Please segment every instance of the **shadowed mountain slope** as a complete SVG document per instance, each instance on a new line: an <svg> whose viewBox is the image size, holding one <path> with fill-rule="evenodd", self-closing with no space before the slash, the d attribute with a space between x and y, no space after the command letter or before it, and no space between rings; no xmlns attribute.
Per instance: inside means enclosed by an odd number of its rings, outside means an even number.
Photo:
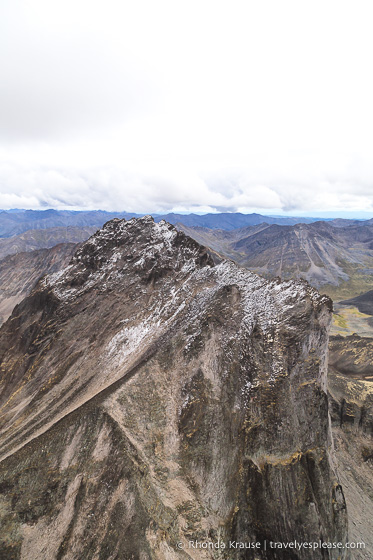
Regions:
<svg viewBox="0 0 373 560"><path fill-rule="evenodd" d="M354 298L340 302L341 304L350 306L351 305L357 307L360 312L369 315L373 315L373 290L369 290L369 291L358 296Z"/></svg>
<svg viewBox="0 0 373 560"><path fill-rule="evenodd" d="M263 548L265 541L346 541L346 513L343 493L334 473L326 391L326 361L331 302L302 281L269 282L226 260L216 265L206 249L168 224L148 217L127 221L113 220L81 246L65 269L43 279L0 329L1 514L0 558L34 560L139 558L172 560L201 557L201 551L187 547L192 539L214 544L218 541L262 542L262 551L226 549L220 557L273 560L289 558L290 554ZM313 560L347 558L347 550L320 549L311 552ZM303 549L292 555L300 560L310 559L310 551ZM215 558L215 550L207 549L204 558Z"/></svg>
<svg viewBox="0 0 373 560"><path fill-rule="evenodd" d="M0 239L0 259L4 258L5 256L22 252L26 252L46 248L50 248L58 244L65 243L78 243L86 240L99 228L93 227L73 227L60 227L45 229L39 229L29 230L19 235L9 238L4 238Z"/></svg>
<svg viewBox="0 0 373 560"><path fill-rule="evenodd" d="M24 299L28 295L39 279L42 276L48 273L56 272L67 265L78 246L73 243L60 244L50 249L45 249L11 255L0 260L0 324L6 320L12 312L14 306Z"/></svg>
<svg viewBox="0 0 373 560"><path fill-rule="evenodd" d="M327 289L335 297L362 292L366 288L372 285L373 255L373 228L372 224L346 227L335 227L325 222L315 222L311 224L298 224L294 226L267 225L263 224L254 228L242 228L233 232L214 231L198 228L187 228L182 225L178 227L191 236L253 271L270 278L277 276L283 279L304 278L317 288Z"/></svg>

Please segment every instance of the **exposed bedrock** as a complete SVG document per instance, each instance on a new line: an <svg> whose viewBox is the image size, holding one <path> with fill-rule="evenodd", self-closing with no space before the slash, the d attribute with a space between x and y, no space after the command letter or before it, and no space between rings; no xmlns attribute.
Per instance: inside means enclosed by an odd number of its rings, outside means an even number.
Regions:
<svg viewBox="0 0 373 560"><path fill-rule="evenodd" d="M270 560L285 559L348 559L345 549L263 550L264 542L345 542L348 536L344 494L333 469L332 444L326 390L326 361L331 302L302 281L269 282L226 260L216 265L207 250L165 222L156 225L150 217L110 221L78 250L68 268L41 281L29 297L19 304L0 331L0 365L1 369L0 558L7 560L90 560L238 558ZM229 541L262 543L261 549L228 549ZM228 548L194 549L189 542L211 543L224 542Z"/></svg>
<svg viewBox="0 0 373 560"><path fill-rule="evenodd" d="M373 516L373 391L372 370L373 339L360 337L356 335L345 337L331 337L329 361L329 395L337 465L346 498L349 522L349 539L354 542L365 542L365 549L354 551L353 560L370 560L373 548L372 520Z"/></svg>

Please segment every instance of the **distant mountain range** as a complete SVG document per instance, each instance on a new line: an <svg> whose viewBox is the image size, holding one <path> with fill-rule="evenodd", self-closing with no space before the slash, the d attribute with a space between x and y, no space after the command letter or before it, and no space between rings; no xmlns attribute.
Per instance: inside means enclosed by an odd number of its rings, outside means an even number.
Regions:
<svg viewBox="0 0 373 560"><path fill-rule="evenodd" d="M68 211L60 211L52 209L43 211L26 210L24 211L0 211L0 237L4 238L11 237L18 235L28 230L48 229L52 228L73 226L80 227L95 226L97 230L107 221L115 217L130 219L134 214L122 213L110 213L103 211L84 211L80 212Z"/></svg>
<svg viewBox="0 0 373 560"><path fill-rule="evenodd" d="M244 227L257 225L263 223L285 225L293 225L297 223L311 223L318 220L315 218L283 217L275 217L265 216L255 213L250 214L234 213L229 213L207 214L203 215L191 214L186 215L170 213L165 215L154 216L156 223L162 219L174 225L180 223L190 227L202 227L210 229L221 229L229 231L239 228Z"/></svg>
<svg viewBox="0 0 373 560"><path fill-rule="evenodd" d="M88 211L73 211L49 209L44 211L26 210L0 211L0 237L11 237L22 233L28 230L73 226L78 227L94 226L96 229L115 217L128 219L142 215L124 212ZM255 225L262 223L286 225L293 225L297 223L311 223L318 220L317 218L285 217L276 217L264 216L259 214L225 213L200 215L194 214L180 214L171 213L162 215L153 215L156 223L164 219L171 224L182 223L190 227L205 227L211 229L233 230L237 228Z"/></svg>
<svg viewBox="0 0 373 560"><path fill-rule="evenodd" d="M268 278L278 276L284 279L303 278L336 300L345 300L371 290L373 286L373 220L345 220L315 221L311 218L303 218L307 223L298 223L302 218L286 217L270 217L257 214L223 213L217 214L195 215L170 214L163 216L154 216L157 223L163 218L203 245L251 270ZM50 209L43 211L0 211L0 259L7 255L44 248L49 248L59 243L76 243L84 241L113 216L131 220L134 214L126 213L58 211Z"/></svg>

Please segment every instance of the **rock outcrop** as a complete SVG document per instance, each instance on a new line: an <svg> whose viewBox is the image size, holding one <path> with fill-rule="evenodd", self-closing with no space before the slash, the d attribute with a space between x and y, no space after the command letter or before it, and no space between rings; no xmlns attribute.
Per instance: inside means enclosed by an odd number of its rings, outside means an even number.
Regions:
<svg viewBox="0 0 373 560"><path fill-rule="evenodd" d="M373 516L373 345L373 339L361 337L356 334L348 337L336 336L330 338L329 367L329 396L335 446L335 455L346 498L349 521L349 537L352 542L364 541L366 550L354 551L354 560L369 560L373 546L372 522Z"/></svg>
<svg viewBox="0 0 373 560"><path fill-rule="evenodd" d="M165 222L156 224L150 216L138 219L110 221L78 249L68 267L43 279L28 297L18 305L0 331L0 433L1 451L0 474L0 557L5 560L78 560L223 558L311 560L348 558L344 548L291 549L272 548L269 542L346 542L346 503L333 469L331 436L326 389L326 369L328 330L331 318L331 302L302 281L267 281L228 261L216 264L209 251ZM229 542L259 543L261 548L228 548ZM206 543L207 548L194 548L190 542Z"/></svg>

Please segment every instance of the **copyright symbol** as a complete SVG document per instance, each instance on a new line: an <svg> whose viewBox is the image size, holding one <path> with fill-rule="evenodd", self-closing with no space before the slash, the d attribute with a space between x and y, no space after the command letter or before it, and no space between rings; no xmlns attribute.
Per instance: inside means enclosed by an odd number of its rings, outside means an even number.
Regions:
<svg viewBox="0 0 373 560"><path fill-rule="evenodd" d="M183 549L183 544L182 542L178 542L176 546L177 549Z"/></svg>

